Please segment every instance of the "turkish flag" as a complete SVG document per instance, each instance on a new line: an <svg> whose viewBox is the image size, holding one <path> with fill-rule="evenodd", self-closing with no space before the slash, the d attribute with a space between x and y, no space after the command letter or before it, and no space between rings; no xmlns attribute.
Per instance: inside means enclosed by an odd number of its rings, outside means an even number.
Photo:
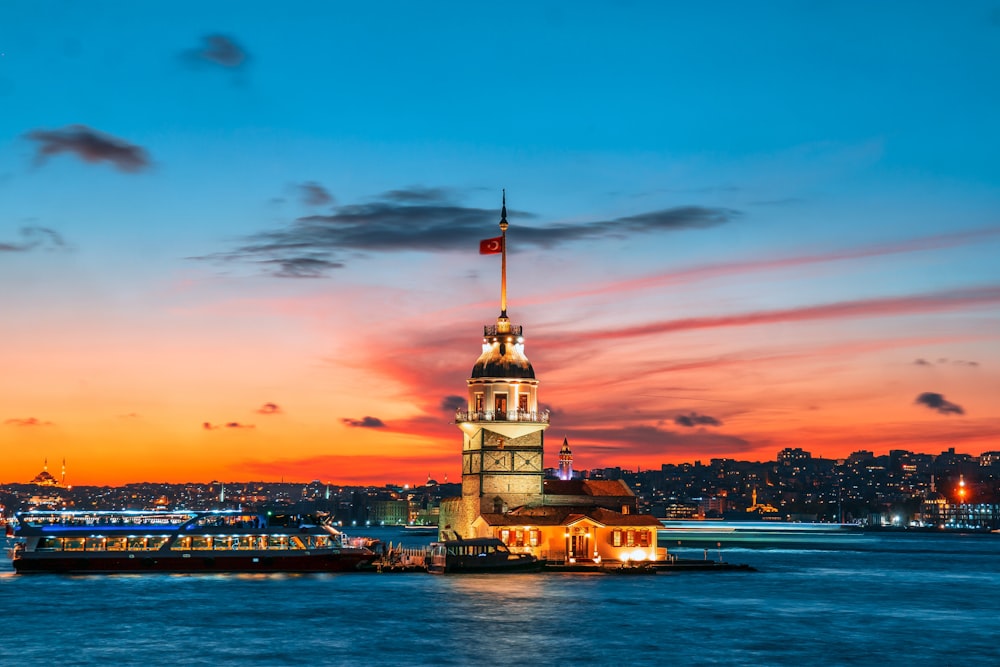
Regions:
<svg viewBox="0 0 1000 667"><path fill-rule="evenodd" d="M480 241L479 250L480 254L498 254L503 251L504 241L504 237L501 236Z"/></svg>

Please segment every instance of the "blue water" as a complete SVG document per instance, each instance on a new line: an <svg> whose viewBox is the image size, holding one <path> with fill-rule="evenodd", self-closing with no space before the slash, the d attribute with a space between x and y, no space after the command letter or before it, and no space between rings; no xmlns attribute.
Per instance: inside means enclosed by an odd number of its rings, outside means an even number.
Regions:
<svg viewBox="0 0 1000 667"><path fill-rule="evenodd" d="M0 563L0 665L68 664L73 665L569 665L866 665L919 667L1000 665L1000 536L888 534L781 544L722 547L724 560L756 566L757 573L695 573L631 577L571 574L436 576L422 574L246 575L15 576L7 560ZM680 548L681 556L704 557L702 548Z"/></svg>

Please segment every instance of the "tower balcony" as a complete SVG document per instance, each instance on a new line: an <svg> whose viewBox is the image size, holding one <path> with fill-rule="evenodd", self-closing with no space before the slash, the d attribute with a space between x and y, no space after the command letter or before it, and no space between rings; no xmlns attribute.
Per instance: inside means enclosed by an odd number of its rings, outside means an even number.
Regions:
<svg viewBox="0 0 1000 667"><path fill-rule="evenodd" d="M484 337L493 337L506 335L521 336L524 328L520 325L515 325L507 324L506 326L502 325L484 325Z"/></svg>
<svg viewBox="0 0 1000 667"><path fill-rule="evenodd" d="M518 410L498 411L470 411L456 410L455 423L474 422L496 422L527 423L549 423L549 410L537 411Z"/></svg>

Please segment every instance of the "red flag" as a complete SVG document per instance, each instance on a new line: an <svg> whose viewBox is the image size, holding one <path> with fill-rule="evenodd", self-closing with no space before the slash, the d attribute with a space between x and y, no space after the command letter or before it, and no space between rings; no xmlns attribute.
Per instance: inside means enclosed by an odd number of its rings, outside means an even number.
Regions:
<svg viewBox="0 0 1000 667"><path fill-rule="evenodd" d="M503 250L504 237L501 236L480 241L479 254L500 254Z"/></svg>

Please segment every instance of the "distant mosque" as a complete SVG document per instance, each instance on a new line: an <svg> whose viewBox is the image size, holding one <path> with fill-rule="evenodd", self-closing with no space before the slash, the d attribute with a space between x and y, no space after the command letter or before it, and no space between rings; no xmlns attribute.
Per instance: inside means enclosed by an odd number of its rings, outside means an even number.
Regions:
<svg viewBox="0 0 1000 667"><path fill-rule="evenodd" d="M504 195L500 224L501 236L480 243L481 254L501 254L500 314L495 324L483 326L482 350L467 381L468 399L466 408L457 410L455 422L463 434L462 459L462 496L442 500L439 527L440 538L497 537L515 552L526 552L551 561L582 562L652 560L664 557L657 547L657 529L663 526L654 516L637 514L636 496L623 481L573 479L573 456L566 438L559 453L558 479L544 479L544 433L549 426L549 411L539 409L537 378L524 350L523 327L511 323L507 313L507 215Z"/></svg>
<svg viewBox="0 0 1000 667"><path fill-rule="evenodd" d="M65 487L66 471L66 462L64 457L62 464L61 479L57 480L52 474L48 472L47 456L44 461L44 465L43 470L36 475L29 483L39 486L50 487Z"/></svg>

